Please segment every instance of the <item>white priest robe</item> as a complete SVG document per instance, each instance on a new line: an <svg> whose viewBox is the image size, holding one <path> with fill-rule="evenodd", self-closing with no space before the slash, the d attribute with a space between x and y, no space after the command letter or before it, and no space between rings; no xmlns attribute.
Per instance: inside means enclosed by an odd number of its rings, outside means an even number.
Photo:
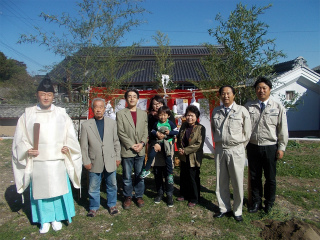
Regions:
<svg viewBox="0 0 320 240"><path fill-rule="evenodd" d="M32 181L32 194L34 199L45 199L60 196L68 193L68 188L66 175L66 171L75 188L80 188L81 182L82 160L80 146L76 136L72 121L66 112L64 108L57 107L52 105L50 110L43 110L36 106L25 109L25 113L19 118L14 138L12 149L12 161L16 186L18 193L22 193ZM39 154L37 157L28 157L27 151L33 147L33 129L34 123L40 123L39 148L38 146ZM64 154L60 151L64 145L69 148L69 154Z"/></svg>

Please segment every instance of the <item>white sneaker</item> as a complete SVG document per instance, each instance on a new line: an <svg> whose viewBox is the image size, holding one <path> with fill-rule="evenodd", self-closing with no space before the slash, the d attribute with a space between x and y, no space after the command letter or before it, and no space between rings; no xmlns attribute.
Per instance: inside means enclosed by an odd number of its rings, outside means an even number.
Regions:
<svg viewBox="0 0 320 240"><path fill-rule="evenodd" d="M58 231L62 229L62 223L60 222L55 221L51 223L52 225L52 227L54 231Z"/></svg>
<svg viewBox="0 0 320 240"><path fill-rule="evenodd" d="M50 223L45 223L43 224L42 224L40 229L39 232L42 233L47 233L49 231L50 227Z"/></svg>

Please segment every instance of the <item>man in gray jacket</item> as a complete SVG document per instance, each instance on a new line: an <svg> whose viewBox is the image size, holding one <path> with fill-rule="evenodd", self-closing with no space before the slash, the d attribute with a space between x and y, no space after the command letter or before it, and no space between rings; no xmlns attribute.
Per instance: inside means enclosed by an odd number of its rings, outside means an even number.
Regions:
<svg viewBox="0 0 320 240"><path fill-rule="evenodd" d="M268 213L274 205L276 189L276 165L277 159L282 159L288 140L288 132L286 112L285 107L269 98L272 87L271 81L261 76L255 83L254 86L256 93L258 99L247 103L245 105L249 112L252 125L252 134L247 148L247 152L250 170L253 203L253 207L248 211L253 214L262 208L262 198L263 194L262 181L262 171L264 171L265 181L264 189L265 205L265 212Z"/></svg>
<svg viewBox="0 0 320 240"><path fill-rule="evenodd" d="M80 141L83 164L86 169L89 170L89 177L90 181L89 186L89 194L90 210L87 216L90 217L94 217L100 206L100 187L102 176L104 175L106 184L107 200L107 204L111 215L114 215L118 213L116 205L117 199L117 192L116 169L121 164L120 149L120 144L117 133L117 126L116 121L104 117L105 107L105 100L100 98L95 98L92 102L92 109L94 114L94 118L90 119L82 124Z"/></svg>
<svg viewBox="0 0 320 240"><path fill-rule="evenodd" d="M242 216L243 196L243 181L245 158L245 147L249 140L251 132L251 124L248 111L242 106L238 105L234 102L235 94L235 89L231 86L222 86L219 90L220 98L223 104L223 105L217 107L213 110L211 123L215 144L215 157L217 177L216 189L216 193L219 205L220 212L214 215L215 218L220 218L230 214L231 216L231 205L229 185L230 179L233 189L233 199L234 197L233 211L235 220L239 222L243 220Z"/></svg>

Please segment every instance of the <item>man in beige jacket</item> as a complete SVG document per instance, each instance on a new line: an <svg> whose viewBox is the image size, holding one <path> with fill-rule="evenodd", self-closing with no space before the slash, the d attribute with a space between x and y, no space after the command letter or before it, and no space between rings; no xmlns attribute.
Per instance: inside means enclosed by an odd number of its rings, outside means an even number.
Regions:
<svg viewBox="0 0 320 240"><path fill-rule="evenodd" d="M134 190L138 207L144 207L144 202L143 198L144 190L144 180L139 177L142 171L145 155L145 143L147 142L148 132L148 126L147 113L144 111L137 108L137 104L139 99L139 92L134 89L128 89L125 94L125 99L127 103L127 107L117 112L116 116L118 133L119 138L121 145L121 151L123 174L123 194L125 198L123 205L124 209L129 209L132 203L132 195ZM132 176L132 167L134 171L135 176L134 180L134 184L132 184L131 174Z"/></svg>
<svg viewBox="0 0 320 240"><path fill-rule="evenodd" d="M264 191L265 203L265 212L268 213L274 205L276 189L276 165L277 159L282 159L288 140L288 132L286 111L282 105L270 99L270 94L272 87L272 83L268 79L261 77L255 82L254 86L258 100L246 103L245 106L248 110L250 115L252 126L252 134L247 149L248 158L250 170L253 203L253 207L248 211L253 214L262 208L262 198L263 194L262 187L262 170L264 171L265 181Z"/></svg>
<svg viewBox="0 0 320 240"><path fill-rule="evenodd" d="M226 215L231 215L231 209L229 183L231 178L231 182L233 189L233 199L234 197L233 211L234 217L237 222L243 221L242 215L243 197L243 180L245 160L245 147L249 140L251 132L251 124L248 111L242 106L237 105L234 101L235 95L235 89L231 86L222 86L219 90L220 98L223 104L223 105L216 107L213 111L211 123L215 144L215 155L217 178L216 189L216 193L219 205L220 211L213 216L216 218L220 218Z"/></svg>
<svg viewBox="0 0 320 240"><path fill-rule="evenodd" d="M120 143L118 138L116 121L110 118L104 117L105 107L105 100L100 98L95 98L92 102L92 109L94 114L94 118L90 119L82 124L80 141L83 165L89 172L89 201L90 203L88 217L94 217L100 206L100 187L102 176L105 178L107 197L107 203L110 215L114 215L118 213L116 205L117 199L117 191L116 170L121 161L120 154Z"/></svg>

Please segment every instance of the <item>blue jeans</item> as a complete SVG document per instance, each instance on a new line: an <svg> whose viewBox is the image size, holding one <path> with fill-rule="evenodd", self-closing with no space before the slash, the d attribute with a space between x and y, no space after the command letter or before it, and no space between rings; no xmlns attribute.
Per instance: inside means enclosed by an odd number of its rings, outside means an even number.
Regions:
<svg viewBox="0 0 320 240"><path fill-rule="evenodd" d="M105 179L106 184L107 200L107 204L109 208L110 208L116 205L117 199L117 186L116 175L116 171L110 173L105 170L101 173L96 173L90 172L89 174L89 178L90 180L88 194L89 192L89 206L90 210L95 210L99 209L100 205L100 188L102 177L103 174Z"/></svg>
<svg viewBox="0 0 320 240"><path fill-rule="evenodd" d="M145 156L140 156L136 155L135 157L122 158L123 178L123 195L126 197L132 197L132 193L134 189L135 193L135 198L142 197L143 197L144 191L144 180L139 177L142 171L142 170L144 163ZM132 173L132 168L134 168L134 172L135 176L134 181L134 185L132 185L132 181L131 177Z"/></svg>

